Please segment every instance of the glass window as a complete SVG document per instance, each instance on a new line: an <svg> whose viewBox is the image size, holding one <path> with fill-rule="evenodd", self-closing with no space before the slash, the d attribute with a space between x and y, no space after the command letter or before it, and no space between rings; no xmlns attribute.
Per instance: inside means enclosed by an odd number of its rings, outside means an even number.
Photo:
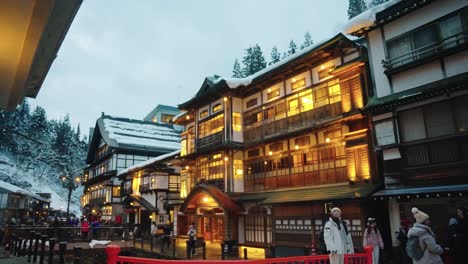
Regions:
<svg viewBox="0 0 468 264"><path fill-rule="evenodd" d="M463 95L465 96L461 96L454 99L454 111L456 123L456 128L457 132L467 132L468 130L468 102L468 95Z"/></svg>
<svg viewBox="0 0 468 264"><path fill-rule="evenodd" d="M450 100L439 102L432 104L427 107L424 107L424 118L426 122L427 134L428 137L433 137L452 134L455 132L454 124L452 115L450 107Z"/></svg>
<svg viewBox="0 0 468 264"><path fill-rule="evenodd" d="M242 131L241 116L242 115L238 112L233 112L232 115L232 125L233 131Z"/></svg>
<svg viewBox="0 0 468 264"><path fill-rule="evenodd" d="M212 107L212 112L214 113L220 111L222 109L222 105L221 104L217 104Z"/></svg>
<svg viewBox="0 0 468 264"><path fill-rule="evenodd" d="M267 100L270 100L279 96L280 95L280 91L279 88L269 88L267 91Z"/></svg>
<svg viewBox="0 0 468 264"><path fill-rule="evenodd" d="M200 112L200 118L204 118L208 116L208 110L203 110L205 111Z"/></svg>
<svg viewBox="0 0 468 264"><path fill-rule="evenodd" d="M400 122L402 141L405 142L421 139L426 137L424 124L424 120L422 108L417 108L409 110L400 113L399 120Z"/></svg>
<svg viewBox="0 0 468 264"><path fill-rule="evenodd" d="M257 105L257 98L253 98L246 102L246 107L249 108Z"/></svg>
<svg viewBox="0 0 468 264"><path fill-rule="evenodd" d="M440 31L441 37L444 41L445 46L442 47L444 48L450 48L455 46L464 42L464 40L460 34L463 30L462 22L459 14L454 16L440 22Z"/></svg>
<svg viewBox="0 0 468 264"><path fill-rule="evenodd" d="M305 78L299 79L297 79L293 78L291 84L291 90L293 90L293 91L298 89L303 88L307 85L306 84Z"/></svg>

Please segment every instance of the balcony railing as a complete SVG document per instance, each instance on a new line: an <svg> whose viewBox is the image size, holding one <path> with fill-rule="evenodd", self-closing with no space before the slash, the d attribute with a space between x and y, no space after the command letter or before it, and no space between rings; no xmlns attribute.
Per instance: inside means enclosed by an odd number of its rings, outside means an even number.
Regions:
<svg viewBox="0 0 468 264"><path fill-rule="evenodd" d="M257 141L263 138L281 134L287 132L295 131L308 127L325 120L331 117L336 116L342 113L341 101L336 103L330 104L301 113L278 120L272 121L264 119L263 124L256 126L250 129L246 128L244 135L244 139L246 143Z"/></svg>
<svg viewBox="0 0 468 264"><path fill-rule="evenodd" d="M221 130L223 131L205 137L197 140L197 150L205 149L211 147L222 144L222 142L224 130Z"/></svg>
<svg viewBox="0 0 468 264"><path fill-rule="evenodd" d="M150 185L149 183L145 183L147 184L143 184L139 186L139 189L140 193L147 192L151 190Z"/></svg>
<svg viewBox="0 0 468 264"><path fill-rule="evenodd" d="M468 31L464 31L436 42L430 44L409 52L400 56L387 60L382 61L383 67L390 71L401 66L409 64L409 63L419 61L429 57L447 50L451 50L468 43Z"/></svg>
<svg viewBox="0 0 468 264"><path fill-rule="evenodd" d="M258 173L254 175L250 175L245 182L245 187L246 191L258 191L303 186L308 186L326 184L330 184L348 182L347 167L338 167L332 169L312 171L294 172L290 174L288 173L282 175L270 176L266 176L267 173Z"/></svg>
<svg viewBox="0 0 468 264"><path fill-rule="evenodd" d="M415 168L428 167L446 164L462 162L468 162L468 136L462 136L464 137L459 137L447 139L427 141L422 143L402 145L402 151L404 162L407 168Z"/></svg>
<svg viewBox="0 0 468 264"><path fill-rule="evenodd" d="M89 204L91 205L95 205L104 204L106 202L106 198L105 197L102 197L98 198L93 198L89 200Z"/></svg>

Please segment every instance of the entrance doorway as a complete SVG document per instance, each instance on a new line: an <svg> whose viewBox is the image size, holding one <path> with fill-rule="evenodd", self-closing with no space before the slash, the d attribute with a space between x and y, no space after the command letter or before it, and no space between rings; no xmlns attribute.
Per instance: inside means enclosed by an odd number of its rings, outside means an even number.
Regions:
<svg viewBox="0 0 468 264"><path fill-rule="evenodd" d="M209 215L204 215L201 220L202 220L203 234L204 238L206 241L210 241L213 243L219 243L223 241L224 239L224 221L223 216Z"/></svg>

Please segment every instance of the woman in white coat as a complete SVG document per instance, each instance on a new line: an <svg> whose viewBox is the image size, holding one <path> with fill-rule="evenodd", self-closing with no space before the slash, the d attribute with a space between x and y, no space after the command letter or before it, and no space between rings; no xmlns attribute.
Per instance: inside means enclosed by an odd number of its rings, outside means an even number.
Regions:
<svg viewBox="0 0 468 264"><path fill-rule="evenodd" d="M324 227L324 238L327 249L330 253L329 255L330 259L330 264L344 264L344 254L353 254L354 252L353 241L352 243L351 235L345 222L341 220L341 210L335 206L331 211L331 217L326 223Z"/></svg>

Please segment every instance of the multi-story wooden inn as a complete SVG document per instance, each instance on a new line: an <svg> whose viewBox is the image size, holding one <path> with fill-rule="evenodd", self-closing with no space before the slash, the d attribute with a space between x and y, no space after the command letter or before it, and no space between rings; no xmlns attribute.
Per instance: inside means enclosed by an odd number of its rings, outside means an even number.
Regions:
<svg viewBox="0 0 468 264"><path fill-rule="evenodd" d="M346 27L347 32L367 38L370 67L375 90L366 109L372 117L376 148L385 179L385 189L375 194L374 199L381 201L378 207L382 208L381 220L389 217L389 228L393 237L393 245L398 246L395 236L402 218L412 220L411 207L416 206L431 216L432 227L438 239L445 241L449 217L455 215L456 207L468 205L467 193L468 155L468 44L468 1L450 0L423 1L409 0L396 3L384 4L385 8L366 21L359 16Z"/></svg>
<svg viewBox="0 0 468 264"><path fill-rule="evenodd" d="M149 122L124 118L119 118L108 116L103 114L97 121L90 143L87 158L87 167L84 173L84 190L81 199L81 205L83 208L83 214L88 217L121 222L126 220L123 216L123 209L121 195L122 182L116 174L121 171L136 164L158 156L172 152L180 148L180 140L179 133L169 124Z"/></svg>
<svg viewBox="0 0 468 264"><path fill-rule="evenodd" d="M261 250L275 244L277 255L286 254L304 254L304 247L310 247L324 223L323 219L332 205L341 207L344 219L349 223L355 244L359 248L366 213L365 200L376 188L374 171L369 153L368 119L359 112L366 103L367 78L366 69L367 49L339 33L332 38L301 51L245 79L226 79L216 76L206 78L196 97L178 106L187 112L177 118L176 123L186 126L185 131L181 136L181 157L183 165L181 173L181 195L185 200L180 209L178 223L179 234L183 236L192 220L197 223L198 233L207 240L216 241L237 240L241 245L255 247Z"/></svg>

